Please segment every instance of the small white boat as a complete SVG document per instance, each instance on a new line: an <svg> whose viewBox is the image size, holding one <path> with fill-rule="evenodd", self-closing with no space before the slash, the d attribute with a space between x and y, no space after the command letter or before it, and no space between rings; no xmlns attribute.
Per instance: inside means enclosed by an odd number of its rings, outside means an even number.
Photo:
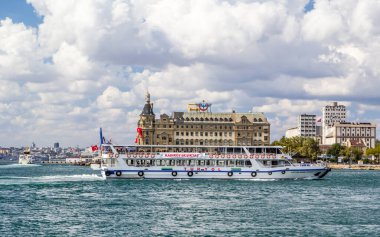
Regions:
<svg viewBox="0 0 380 237"><path fill-rule="evenodd" d="M183 146L137 145L125 146L109 144L101 144L101 157L102 160L101 169L102 176L108 179L136 179L140 178L149 179L321 179L332 170L322 163L313 165L303 165L292 164L290 156L282 152L282 147L278 146L238 146L234 147L228 146Z"/></svg>
<svg viewBox="0 0 380 237"><path fill-rule="evenodd" d="M21 153L19 156L19 164L23 164L24 165L29 164L33 164L33 156L34 155L30 154L30 150L25 150L22 155Z"/></svg>

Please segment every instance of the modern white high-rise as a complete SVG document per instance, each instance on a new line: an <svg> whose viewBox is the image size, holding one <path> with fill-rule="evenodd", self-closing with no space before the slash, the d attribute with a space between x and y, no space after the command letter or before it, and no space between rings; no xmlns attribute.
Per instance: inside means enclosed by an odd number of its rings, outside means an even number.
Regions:
<svg viewBox="0 0 380 237"><path fill-rule="evenodd" d="M285 136L288 138L298 136L305 137L316 138L316 115L315 115L302 114L298 116L298 126L294 128L288 129Z"/></svg>
<svg viewBox="0 0 380 237"><path fill-rule="evenodd" d="M327 105L322 108L322 143L325 144L326 142L326 136L329 128L330 128L337 122L345 122L346 120L346 107L343 105L338 105L338 103L333 101L332 105Z"/></svg>
<svg viewBox="0 0 380 237"><path fill-rule="evenodd" d="M300 133L302 137L316 137L316 115L313 115L303 114L298 116L298 126L300 130Z"/></svg>

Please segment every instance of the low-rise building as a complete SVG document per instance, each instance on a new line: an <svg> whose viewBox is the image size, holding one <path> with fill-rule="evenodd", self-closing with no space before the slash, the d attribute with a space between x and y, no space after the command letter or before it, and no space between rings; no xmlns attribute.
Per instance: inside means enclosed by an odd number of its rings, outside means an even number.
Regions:
<svg viewBox="0 0 380 237"><path fill-rule="evenodd" d="M349 146L353 144L364 144L368 148L374 148L376 140L376 124L371 123L357 122L336 122L332 127L326 130L325 145L331 145L337 143L342 145Z"/></svg>

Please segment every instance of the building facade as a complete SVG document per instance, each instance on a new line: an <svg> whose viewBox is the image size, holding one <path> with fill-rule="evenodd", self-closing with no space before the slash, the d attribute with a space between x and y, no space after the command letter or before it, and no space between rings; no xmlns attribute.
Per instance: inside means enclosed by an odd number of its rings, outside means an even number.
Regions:
<svg viewBox="0 0 380 237"><path fill-rule="evenodd" d="M138 136L138 144L152 145L188 145L211 146L230 146L243 145L250 146L270 145L270 124L263 113L238 113L234 111L221 113L215 113L211 112L211 105L204 102L197 104L189 104L187 112L175 112L170 116L166 114L161 114L157 119L153 111L153 103L150 102L149 92L146 96L146 102L137 125L141 130L142 136Z"/></svg>
<svg viewBox="0 0 380 237"><path fill-rule="evenodd" d="M335 123L340 122L345 122L346 120L346 108L344 105L340 105L336 102L333 102L332 105L327 105L322 108L322 143L326 145L326 136L328 132L328 131Z"/></svg>
<svg viewBox="0 0 380 237"><path fill-rule="evenodd" d="M312 138L317 138L317 132L316 119L316 115L302 114L298 116L298 123L297 127L291 128L286 131L285 136L287 138L298 136Z"/></svg>
<svg viewBox="0 0 380 237"><path fill-rule="evenodd" d="M376 140L376 125L371 123L342 122L337 122L331 127L327 131L325 139L325 145L331 145L337 143L350 147L353 144L362 144L368 148L374 148Z"/></svg>

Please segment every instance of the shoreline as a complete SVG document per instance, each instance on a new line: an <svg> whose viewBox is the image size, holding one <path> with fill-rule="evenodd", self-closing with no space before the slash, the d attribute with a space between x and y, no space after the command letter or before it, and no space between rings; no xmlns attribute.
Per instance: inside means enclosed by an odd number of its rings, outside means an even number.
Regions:
<svg viewBox="0 0 380 237"><path fill-rule="evenodd" d="M352 163L351 168L349 164L328 164L328 168L329 167L333 169L343 169L360 170L380 170L380 165L373 165L367 164L369 165L363 165L353 164Z"/></svg>

